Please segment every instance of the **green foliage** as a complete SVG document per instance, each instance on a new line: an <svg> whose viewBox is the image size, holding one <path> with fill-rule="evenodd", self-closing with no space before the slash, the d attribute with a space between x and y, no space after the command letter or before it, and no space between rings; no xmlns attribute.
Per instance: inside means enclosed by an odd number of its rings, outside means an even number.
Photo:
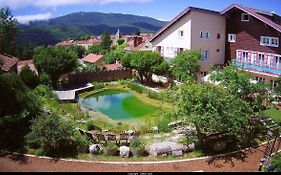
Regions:
<svg viewBox="0 0 281 175"><path fill-rule="evenodd" d="M20 74L20 76L22 80L29 88L34 89L39 83L39 79L36 73L29 68L29 66L25 65L27 66L24 66Z"/></svg>
<svg viewBox="0 0 281 175"><path fill-rule="evenodd" d="M47 74L44 72L43 71L40 75L39 79L40 83L41 84L46 85L51 87L52 85L51 77Z"/></svg>
<svg viewBox="0 0 281 175"><path fill-rule="evenodd" d="M116 150L120 148L114 143L112 142L108 143L107 142L107 146L106 144L105 149L108 149L106 150L111 149L116 149Z"/></svg>
<svg viewBox="0 0 281 175"><path fill-rule="evenodd" d="M275 168L276 173L277 172L281 172L281 154L278 154L272 159L272 163Z"/></svg>
<svg viewBox="0 0 281 175"><path fill-rule="evenodd" d="M69 50L67 51L74 52L75 52L78 58L82 58L86 51L85 52L85 47L81 46L71 46L67 48Z"/></svg>
<svg viewBox="0 0 281 175"><path fill-rule="evenodd" d="M199 64L201 56L201 55L200 51L194 50L189 50L191 51L187 51L179 53L173 61L173 63L172 61L173 66L171 69L173 75L180 79L184 81L196 80L196 73L200 70L200 66Z"/></svg>
<svg viewBox="0 0 281 175"><path fill-rule="evenodd" d="M162 99L159 93L151 91L147 91L147 94L149 98L154 99L161 100Z"/></svg>
<svg viewBox="0 0 281 175"><path fill-rule="evenodd" d="M112 42L112 41L109 34L107 30L105 30L102 35L101 38L102 42L101 43L102 48L106 50L110 50L110 49Z"/></svg>
<svg viewBox="0 0 281 175"><path fill-rule="evenodd" d="M143 140L139 139L133 139L130 144L130 148L133 150L141 150L145 149L145 144Z"/></svg>
<svg viewBox="0 0 281 175"><path fill-rule="evenodd" d="M81 72L79 73L86 72L98 72L102 70L95 64L88 64L85 66L81 65L77 68L77 72Z"/></svg>
<svg viewBox="0 0 281 175"><path fill-rule="evenodd" d="M30 43L26 42L25 43L17 48L17 58L19 58L21 60L28 60L33 58L33 48L32 48Z"/></svg>
<svg viewBox="0 0 281 175"><path fill-rule="evenodd" d="M49 99L53 98L57 98L56 97L53 93L51 88L48 86L40 84L39 86L38 86L33 90L34 94L40 97L44 97Z"/></svg>
<svg viewBox="0 0 281 175"><path fill-rule="evenodd" d="M228 131L229 133L240 135L244 133L248 118L252 116L253 112L251 106L246 102L229 93L224 88L217 86L209 84L199 85L201 84L193 84L191 85L184 85L182 91L181 98L179 104L179 114L188 121L192 122L200 132L205 133L211 132L211 133Z"/></svg>
<svg viewBox="0 0 281 175"><path fill-rule="evenodd" d="M169 122L170 124L170 118L169 120L170 116L169 118L169 113L162 113L162 114L159 121L158 120L157 126L160 132L169 132L171 130L168 126Z"/></svg>
<svg viewBox="0 0 281 175"><path fill-rule="evenodd" d="M140 33L139 27L135 33L135 35L136 35L140 36L141 32Z"/></svg>
<svg viewBox="0 0 281 175"><path fill-rule="evenodd" d="M34 58L34 64L40 75L43 72L47 73L51 78L54 87L56 87L59 78L61 74L67 73L72 71L77 67L78 63L77 55L72 51L68 51L66 48L62 47L44 48L46 47L38 47L35 49Z"/></svg>
<svg viewBox="0 0 281 175"><path fill-rule="evenodd" d="M113 64L117 61L115 60L119 60L125 55L125 51L124 49L128 46L125 44L121 45L119 45L116 49L109 52L105 54L105 61L104 59L105 64Z"/></svg>
<svg viewBox="0 0 281 175"><path fill-rule="evenodd" d="M0 109L2 109L2 115L12 115L22 113L23 117L29 116L30 117L34 117L40 111L41 103L37 97L36 96L36 95L31 92L29 92L27 87L26 87L24 83L18 75L13 73L12 74L8 73L0 76L0 85L1 99L2 103L0 103Z"/></svg>
<svg viewBox="0 0 281 175"><path fill-rule="evenodd" d="M125 39L121 38L117 40L117 42L119 46L125 43Z"/></svg>
<svg viewBox="0 0 281 175"><path fill-rule="evenodd" d="M145 88L134 82L123 80L125 81L121 81L121 84L126 86L134 91L138 92L139 93L145 93L146 92L146 88Z"/></svg>
<svg viewBox="0 0 281 175"><path fill-rule="evenodd" d="M74 124L69 121L65 121L56 114L52 114L51 116L41 116L33 120L31 127L31 131L26 137L27 143L31 146L37 145L46 152L47 155L63 155L76 154L78 149L81 144L84 144L82 140L81 135L77 133L74 127L73 128Z"/></svg>
<svg viewBox="0 0 281 175"><path fill-rule="evenodd" d="M108 51L104 49L103 48L101 45L97 44L98 45L93 45L89 47L86 53L89 54L91 53L96 54L103 55L107 53Z"/></svg>
<svg viewBox="0 0 281 175"><path fill-rule="evenodd" d="M281 96L281 78L278 78L276 82L277 84L277 85L274 89L274 93Z"/></svg>
<svg viewBox="0 0 281 175"><path fill-rule="evenodd" d="M144 79L145 76L145 78L149 84L152 82L152 75L153 73L160 74L165 72L165 66L162 65L166 64L162 62L164 62L164 59L159 53L146 51L142 51L140 52L136 52L130 53L121 58L121 62L123 66L137 70L141 81L142 83Z"/></svg>
<svg viewBox="0 0 281 175"><path fill-rule="evenodd" d="M14 52L16 49L16 43L15 41L18 30L17 27L17 21L11 14L11 12L9 8L8 7L6 8L1 8L0 11L0 28L1 44L0 53L14 54Z"/></svg>

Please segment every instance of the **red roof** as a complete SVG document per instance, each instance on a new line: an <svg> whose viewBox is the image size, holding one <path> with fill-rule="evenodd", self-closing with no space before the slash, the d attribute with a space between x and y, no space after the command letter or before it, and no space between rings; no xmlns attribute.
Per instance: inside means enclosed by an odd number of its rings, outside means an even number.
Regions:
<svg viewBox="0 0 281 175"><path fill-rule="evenodd" d="M84 62L93 63L95 63L101 59L103 59L104 56L102 55L90 54L88 55L82 59Z"/></svg>
<svg viewBox="0 0 281 175"><path fill-rule="evenodd" d="M262 15L259 14L256 9L243 6L239 4L233 4L221 12L221 14L224 14L231 10L231 9L236 8L241 10L247 13L263 22L268 25L280 32L281 32L281 26L279 25L267 18Z"/></svg>
<svg viewBox="0 0 281 175"><path fill-rule="evenodd" d="M204 9L193 7L188 7L169 22L158 31L150 40L150 42L151 42L160 35L171 26L181 18L187 14L191 11L193 10L194 11L198 11L206 13L210 13L220 15L220 13L219 12L210 10Z"/></svg>
<svg viewBox="0 0 281 175"><path fill-rule="evenodd" d="M107 69L105 70L109 71L118 70L123 67L120 63L116 63L114 64L107 64L103 66Z"/></svg>
<svg viewBox="0 0 281 175"><path fill-rule="evenodd" d="M58 46L71 46L75 44L73 41L63 41L56 44Z"/></svg>
<svg viewBox="0 0 281 175"><path fill-rule="evenodd" d="M3 71L8 72L18 61L18 59L17 58L6 54L4 55L0 54L0 66Z"/></svg>

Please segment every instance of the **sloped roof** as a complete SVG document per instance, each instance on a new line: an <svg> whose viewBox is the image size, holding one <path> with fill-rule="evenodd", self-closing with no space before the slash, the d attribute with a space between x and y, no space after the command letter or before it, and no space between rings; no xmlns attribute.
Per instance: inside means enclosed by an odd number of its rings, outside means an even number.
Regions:
<svg viewBox="0 0 281 175"><path fill-rule="evenodd" d="M17 58L6 54L4 55L0 54L0 66L3 71L8 72L18 61L18 59Z"/></svg>
<svg viewBox="0 0 281 175"><path fill-rule="evenodd" d="M219 15L220 15L220 12L210 10L206 9L199 8L195 7L189 7L187 8L180 13L174 18L159 30L150 40L150 42L151 42L164 32L166 30L180 19L190 12L191 11L197 11L201 12L214 14Z"/></svg>
<svg viewBox="0 0 281 175"><path fill-rule="evenodd" d="M83 61L91 63L95 63L104 57L103 55L90 54L88 55L82 59Z"/></svg>
<svg viewBox="0 0 281 175"><path fill-rule="evenodd" d="M118 70L123 67L120 63L117 63L113 64L107 64L103 66L105 67L107 71Z"/></svg>
<svg viewBox="0 0 281 175"><path fill-rule="evenodd" d="M29 65L29 68L37 74L38 74L37 70L34 65L33 62L33 60L26 60L22 61L19 61L17 64L17 70L19 74L22 70L23 68L23 67L27 65L28 67Z"/></svg>
<svg viewBox="0 0 281 175"><path fill-rule="evenodd" d="M239 4L232 4L232 5L228 7L220 13L222 14L222 15L228 12L234 8L240 9L241 10L256 18L266 24L270 26L276 30L280 32L281 32L281 26L269 19L258 13L259 10L252 8L246 7Z"/></svg>

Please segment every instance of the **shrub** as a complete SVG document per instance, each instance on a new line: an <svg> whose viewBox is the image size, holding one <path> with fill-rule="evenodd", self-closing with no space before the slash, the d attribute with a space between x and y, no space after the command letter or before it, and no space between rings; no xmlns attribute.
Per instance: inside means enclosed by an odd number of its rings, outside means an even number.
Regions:
<svg viewBox="0 0 281 175"><path fill-rule="evenodd" d="M157 125L159 132L168 132L170 131L170 127L169 129L168 125L170 122L170 121L167 115L162 115L162 118L161 116L157 124Z"/></svg>
<svg viewBox="0 0 281 175"><path fill-rule="evenodd" d="M136 150L140 150L145 149L145 145L141 139L134 139L132 140L130 145L131 149Z"/></svg>
<svg viewBox="0 0 281 175"><path fill-rule="evenodd" d="M29 66L25 65L27 66L24 66L20 74L20 76L23 81L29 88L33 89L38 85L39 81L39 79L35 72L30 69Z"/></svg>
<svg viewBox="0 0 281 175"><path fill-rule="evenodd" d="M151 91L147 91L148 97L154 99L161 100L161 98L160 94L159 94L156 92Z"/></svg>
<svg viewBox="0 0 281 175"><path fill-rule="evenodd" d="M42 156L46 155L46 152L41 148L40 148L36 150L35 153L36 156Z"/></svg>
<svg viewBox="0 0 281 175"><path fill-rule="evenodd" d="M40 84L46 85L51 87L52 86L52 82L50 76L47 74L43 72L44 73L41 73L39 78Z"/></svg>
<svg viewBox="0 0 281 175"><path fill-rule="evenodd" d="M35 144L39 144L41 149L43 149L46 155L57 156L72 155L77 153L79 146L84 146L85 142L83 140L81 135L77 133L74 127L73 128L74 124L68 121L64 121L62 118L55 114L48 116L41 116L33 120L31 127L31 131L26 137L27 143L31 146Z"/></svg>

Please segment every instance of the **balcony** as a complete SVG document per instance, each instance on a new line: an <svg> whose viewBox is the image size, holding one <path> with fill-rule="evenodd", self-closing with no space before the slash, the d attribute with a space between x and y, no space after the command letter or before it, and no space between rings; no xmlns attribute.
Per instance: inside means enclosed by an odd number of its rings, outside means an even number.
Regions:
<svg viewBox="0 0 281 175"><path fill-rule="evenodd" d="M267 65L267 64L252 63L240 61L239 60L235 60L235 64L238 68L239 67L243 68L251 72L263 73L268 74L272 76L281 76L281 67Z"/></svg>

